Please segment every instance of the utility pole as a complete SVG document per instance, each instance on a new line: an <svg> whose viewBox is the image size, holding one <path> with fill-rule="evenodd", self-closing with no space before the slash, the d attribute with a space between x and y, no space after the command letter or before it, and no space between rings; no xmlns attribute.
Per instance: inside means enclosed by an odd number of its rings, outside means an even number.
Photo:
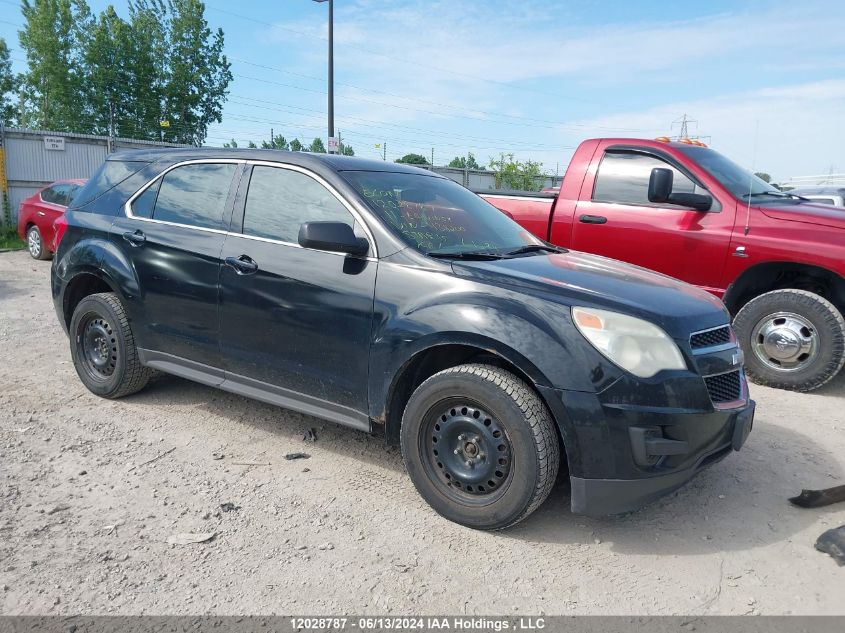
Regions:
<svg viewBox="0 0 845 633"><path fill-rule="evenodd" d="M109 155L115 151L115 138L114 115L114 105L111 100L109 103L109 128L108 151Z"/></svg>
<svg viewBox="0 0 845 633"><path fill-rule="evenodd" d="M433 168L434 164L434 149L432 146L431 151L431 165Z"/></svg>
<svg viewBox="0 0 845 633"><path fill-rule="evenodd" d="M271 126L270 133L270 146L271 148L275 148L274 130Z"/></svg>
<svg viewBox="0 0 845 633"><path fill-rule="evenodd" d="M313 0L319 3L328 1L328 139L334 139L334 84L333 61L333 0ZM332 141L327 139L327 149L331 154Z"/></svg>
<svg viewBox="0 0 845 633"><path fill-rule="evenodd" d="M383 145L383 161L386 161L386 154L387 142L385 141Z"/></svg>

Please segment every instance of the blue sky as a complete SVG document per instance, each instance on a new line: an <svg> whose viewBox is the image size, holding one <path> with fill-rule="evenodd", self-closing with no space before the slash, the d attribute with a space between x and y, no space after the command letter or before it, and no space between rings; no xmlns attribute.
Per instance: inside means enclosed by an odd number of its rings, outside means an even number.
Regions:
<svg viewBox="0 0 845 633"><path fill-rule="evenodd" d="M591 136L651 137L679 132L672 123L684 114L699 122L690 126L691 133L709 137L711 145L746 166L771 173L778 179L845 169L845 3L820 1L680 2L480 0L335 0L336 126L360 156L377 157L376 143L387 143L388 160L412 151L433 156L438 164L471 150L483 164L503 151L542 162L545 171L563 170L577 142ZM207 143L267 139L270 127L289 138L325 137L327 5L305 0L231 2L207 0L209 25L223 28L235 78L221 124L213 126ZM0 37L6 37L19 70L22 66L15 25L22 22L15 2L0 0ZM105 2L90 1L93 10L103 9ZM117 2L118 13L127 13L124 4Z"/></svg>

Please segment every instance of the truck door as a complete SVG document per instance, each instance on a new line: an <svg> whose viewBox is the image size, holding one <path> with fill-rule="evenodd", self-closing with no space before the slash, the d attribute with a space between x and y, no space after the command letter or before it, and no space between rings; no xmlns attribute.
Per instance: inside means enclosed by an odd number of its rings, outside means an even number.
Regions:
<svg viewBox="0 0 845 633"><path fill-rule="evenodd" d="M719 285L734 222L735 203L721 205L715 198L710 211L702 211L671 204L655 204L648 201L648 185L652 168L668 168L674 172L674 192L709 193L697 178L671 157L655 149L610 146L597 153L597 168L591 169L584 181L576 208L572 234L572 247L577 250L598 254L645 267L722 294Z"/></svg>

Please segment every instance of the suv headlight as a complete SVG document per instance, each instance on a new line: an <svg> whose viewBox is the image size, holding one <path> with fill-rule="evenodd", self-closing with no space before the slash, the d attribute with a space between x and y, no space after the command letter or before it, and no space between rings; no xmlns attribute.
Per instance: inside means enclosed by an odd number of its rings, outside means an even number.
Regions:
<svg viewBox="0 0 845 633"><path fill-rule="evenodd" d="M580 332L596 349L616 365L641 378L648 378L663 370L687 369L686 363L676 344L662 329L647 321L615 312L588 308L572 307L573 321Z"/></svg>

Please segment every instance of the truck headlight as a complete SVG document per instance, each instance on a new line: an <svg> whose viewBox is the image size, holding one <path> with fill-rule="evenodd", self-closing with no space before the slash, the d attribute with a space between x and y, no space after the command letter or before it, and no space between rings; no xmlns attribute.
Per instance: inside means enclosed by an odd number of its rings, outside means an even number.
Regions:
<svg viewBox="0 0 845 633"><path fill-rule="evenodd" d="M596 349L616 365L639 377L648 378L663 370L687 369L686 363L676 344L662 329L647 321L615 312L588 308L572 307L573 321L580 332Z"/></svg>

